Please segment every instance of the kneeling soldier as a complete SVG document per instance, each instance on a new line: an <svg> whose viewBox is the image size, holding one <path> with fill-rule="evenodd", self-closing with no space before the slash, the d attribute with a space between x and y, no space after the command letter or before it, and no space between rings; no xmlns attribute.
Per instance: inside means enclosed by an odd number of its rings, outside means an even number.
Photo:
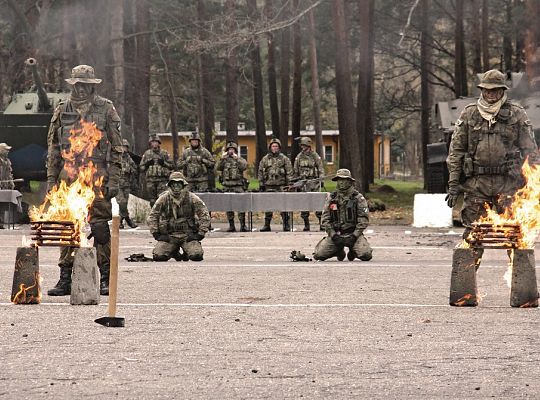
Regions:
<svg viewBox="0 0 540 400"><path fill-rule="evenodd" d="M157 242L153 251L153 260L158 261L167 261L171 258L178 260L183 259L178 250L182 249L185 258L194 261L203 261L203 250L200 242L208 231L210 224L210 217L208 209L202 200L187 189L188 183L181 172L172 172L169 178L168 190L162 193L153 206L147 221L151 233Z"/></svg>
<svg viewBox="0 0 540 400"><path fill-rule="evenodd" d="M344 248L348 247L349 251L346 257L352 262L356 257L363 261L369 261L372 257L372 249L363 234L364 229L368 226L369 222L367 200L354 187L354 179L348 169L340 169L332 180L337 181L337 191L332 193L325 205L322 217L322 225L328 235L317 244L314 253L314 259L322 261L335 256L341 261L345 258Z"/></svg>

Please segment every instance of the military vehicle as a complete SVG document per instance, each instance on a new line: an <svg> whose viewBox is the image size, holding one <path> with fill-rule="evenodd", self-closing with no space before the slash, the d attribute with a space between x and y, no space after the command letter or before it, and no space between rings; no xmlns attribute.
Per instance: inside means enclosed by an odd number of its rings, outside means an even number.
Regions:
<svg viewBox="0 0 540 400"><path fill-rule="evenodd" d="M28 58L25 63L31 70L34 84L28 92L14 94L3 113L0 113L0 141L12 146L9 155L12 166L14 178L23 178L26 184L31 180L46 181L47 131L54 110L60 101L66 99L69 95L68 93L54 92L47 92L37 68L37 61L33 58Z"/></svg>
<svg viewBox="0 0 540 400"><path fill-rule="evenodd" d="M459 117L463 109L469 104L476 102L480 94L479 90L475 87L474 97L466 97L444 102L438 102L434 108L434 119L436 126L432 134L432 143L428 144L427 149L428 160L427 183L427 188L429 193L446 193L447 189L448 175L448 171L446 165L446 159L455 122ZM527 76L523 73L508 72L506 85L510 88L507 92L508 98L516 102L524 107L532 124L536 138L537 143L540 143L540 92L530 92ZM477 82L479 82L482 74L477 74Z"/></svg>

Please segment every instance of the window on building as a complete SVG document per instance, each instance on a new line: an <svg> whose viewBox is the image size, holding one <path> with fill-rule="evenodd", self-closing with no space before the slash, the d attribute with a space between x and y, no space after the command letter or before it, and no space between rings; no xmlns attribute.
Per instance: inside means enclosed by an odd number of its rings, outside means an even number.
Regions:
<svg viewBox="0 0 540 400"><path fill-rule="evenodd" d="M248 155L248 147L246 146L239 146L240 152L240 154L239 155L247 161Z"/></svg>
<svg viewBox="0 0 540 400"><path fill-rule="evenodd" d="M330 164L334 162L333 147L332 145L328 145L324 146L324 158L326 162Z"/></svg>

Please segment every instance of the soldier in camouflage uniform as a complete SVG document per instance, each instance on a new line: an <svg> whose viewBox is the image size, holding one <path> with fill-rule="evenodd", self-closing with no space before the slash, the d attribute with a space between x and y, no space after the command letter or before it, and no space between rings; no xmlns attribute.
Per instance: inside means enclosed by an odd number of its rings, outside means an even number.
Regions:
<svg viewBox="0 0 540 400"><path fill-rule="evenodd" d="M282 191L282 187L290 183L293 178L293 170L292 165L288 157L281 153L281 143L279 139L273 138L269 145L269 153L261 159L258 169L258 178L261 191L268 192L278 192ZM263 227L260 231L263 232L271 230L270 224L273 216L273 212L265 212L265 223ZM289 213L281 212L284 231L290 231Z"/></svg>
<svg viewBox="0 0 540 400"><path fill-rule="evenodd" d="M193 192L204 192L208 191L208 184L209 176L208 171L212 171L215 165L215 161L211 153L201 145L201 140L200 135L196 132L192 132L189 142L190 142L190 147L184 150L181 158L179 161L179 168L183 173L189 183L189 190Z"/></svg>
<svg viewBox="0 0 540 400"><path fill-rule="evenodd" d="M95 79L93 66L80 65L73 68L71 78L66 80L72 87L69 99L60 102L53 114L48 133L47 180L49 191L62 180L70 185L77 177L67 167L63 155L70 150L70 130L79 128L81 119L87 122L93 122L102 133L102 137L90 155L83 155L82 159L78 160L77 169L87 167L90 160L97 169L95 178L103 177L103 185L94 187L96 196L89 210L89 219L91 231L97 255L97 263L101 274L100 291L102 295L108 295L110 259L110 232L108 221L112 219L112 210L111 199L118 194L121 169L122 143L120 132L120 119L112 102L96 94L95 87L102 79ZM70 295L71 286L71 275L73 263L73 247L62 247L60 261L60 279L54 288L48 291L49 296Z"/></svg>
<svg viewBox="0 0 540 400"><path fill-rule="evenodd" d="M140 170L145 172L146 180L146 188L150 203L151 208L161 193L167 190L167 183L169 175L174 168L174 164L170 157L169 153L165 150L161 149L161 141L156 133L149 136L149 142L150 148L146 150L140 162Z"/></svg>
<svg viewBox="0 0 540 400"><path fill-rule="evenodd" d="M157 242L153 251L153 260L158 261L167 261L171 258L197 261L203 261L203 250L200 242L205 236L209 229L210 223L210 217L207 207L200 198L188 190L188 182L180 172L172 172L168 184L168 190L162 193L154 205L147 220L150 231ZM184 257L179 252L182 248Z"/></svg>
<svg viewBox="0 0 540 400"><path fill-rule="evenodd" d="M125 139L123 139L123 145L124 151L122 157L122 169L119 187L119 192L116 198L118 203L121 220L120 225L120 229L124 229L123 221L125 220L127 224L130 228L135 228L138 226L130 219L128 208L128 203L132 180L137 176L137 166L129 154L129 142Z"/></svg>
<svg viewBox="0 0 540 400"><path fill-rule="evenodd" d="M303 192L316 192L320 191L321 182L324 176L324 168L320 156L311 150L312 142L309 137L302 137L300 140L301 151L295 159L293 168L295 179L299 180L304 182L301 188ZM304 211L300 213L304 223L304 231L310 231L309 211ZM317 210L316 215L320 223L322 212L318 211Z"/></svg>
<svg viewBox="0 0 540 400"><path fill-rule="evenodd" d="M531 123L524 109L520 106L507 99L506 92L505 75L497 70L491 70L484 73L478 86L481 90L481 95L478 101L465 107L458 120L452 137L447 161L449 172L449 190L446 199L449 207L454 207L460 192L465 193L461 217L465 230L463 237L467 238L472 228L471 224L485 214L484 202L501 212L510 204L513 194L525 183L520 169L526 156L531 164L538 163L538 149L533 134Z"/></svg>
<svg viewBox="0 0 540 400"><path fill-rule="evenodd" d="M316 246L314 253L314 259L322 261L335 256L341 261L346 257L344 247L348 247L347 258L352 262L356 257L363 261L369 261L372 257L372 249L363 234L369 223L369 213L367 201L354 187L354 179L348 169L339 169L332 180L337 181L337 190L331 194L324 207L322 218L322 224L327 233L327 237L323 238Z"/></svg>
<svg viewBox="0 0 540 400"><path fill-rule="evenodd" d="M216 165L216 172L221 172L220 181L224 188L225 192L242 193L246 191L246 181L243 174L247 167L247 161L237 154L238 146L235 142L229 142L226 146L226 151ZM245 217L245 212L239 212L238 216L240 224L240 232L248 232ZM234 223L234 212L230 211L226 213L229 224L228 232L235 232L236 230Z"/></svg>
<svg viewBox="0 0 540 400"><path fill-rule="evenodd" d="M5 190L13 190L15 186L13 180L12 168L11 163L8 157L8 154L11 147L5 143L0 143L0 189Z"/></svg>

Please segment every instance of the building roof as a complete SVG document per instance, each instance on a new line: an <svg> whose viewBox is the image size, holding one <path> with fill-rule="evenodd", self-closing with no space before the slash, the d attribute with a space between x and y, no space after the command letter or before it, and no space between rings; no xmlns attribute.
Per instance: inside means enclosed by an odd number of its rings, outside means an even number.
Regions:
<svg viewBox="0 0 540 400"><path fill-rule="evenodd" d="M238 137L256 137L256 131L254 130L238 130ZM339 136L339 130L323 130L322 133L323 136ZM311 130L300 130L300 136L315 136L315 131ZM191 136L192 131L179 131L177 136L186 137ZM161 137L168 137L172 136L171 132L160 132L156 134ZM226 137L226 131L221 130L216 132L216 137ZM272 134L272 130L266 130L266 136L271 138ZM289 131L287 136L292 137L292 131Z"/></svg>

